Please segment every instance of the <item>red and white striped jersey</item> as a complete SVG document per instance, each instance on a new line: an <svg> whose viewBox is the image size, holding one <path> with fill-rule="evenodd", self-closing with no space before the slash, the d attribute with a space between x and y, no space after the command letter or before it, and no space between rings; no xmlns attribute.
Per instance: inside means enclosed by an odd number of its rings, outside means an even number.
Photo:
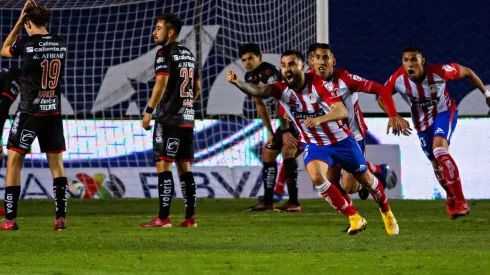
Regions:
<svg viewBox="0 0 490 275"><path fill-rule="evenodd" d="M364 120L362 112L358 102L358 92L372 93L375 89L372 87L376 87L376 83L353 74L351 74L347 71L342 69L335 69L331 78L327 80L325 80L327 89L335 92L336 95L341 97L344 104L348 112L348 125L352 134L357 141L364 139L368 128ZM378 90L380 85L378 83Z"/></svg>
<svg viewBox="0 0 490 275"><path fill-rule="evenodd" d="M332 104L342 101L341 97L337 96L333 90L329 91L326 87L326 83L320 77L315 74L309 73L305 73L305 85L303 89L299 91L289 88L284 81L277 82L269 85L271 88L271 95L278 100L301 134L300 136L301 142L320 145L320 146L332 144L347 138L350 134L348 127L344 121L334 121L321 124L311 129L307 128L302 122L309 117L318 117L330 112Z"/></svg>
<svg viewBox="0 0 490 275"><path fill-rule="evenodd" d="M403 67L400 67L388 80L385 85L393 94L397 92L403 96L408 98L411 106L412 120L417 131L420 132L429 128L435 120L438 113L450 110L455 110L457 106L455 102L451 97L446 87L447 80L455 80L460 79L460 68L458 64L453 63L447 64L428 64L424 67L426 76L422 82L418 83L411 80Z"/></svg>

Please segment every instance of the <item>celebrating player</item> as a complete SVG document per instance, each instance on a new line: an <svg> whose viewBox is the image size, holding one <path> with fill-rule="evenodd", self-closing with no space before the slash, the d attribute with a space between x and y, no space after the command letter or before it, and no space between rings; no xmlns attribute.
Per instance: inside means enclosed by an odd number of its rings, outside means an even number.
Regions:
<svg viewBox="0 0 490 275"><path fill-rule="evenodd" d="M320 194L324 198L337 210L349 218L348 234L355 234L365 229L366 220L359 215L353 205L348 204L337 187L329 182L326 176L329 168L338 164L344 169L355 176L356 180L373 192L375 200L379 206L388 234L398 234L399 229L395 218L387 202L383 187L369 171L361 151L344 121L348 116L348 112L339 96L335 94L334 88L324 83L321 77L311 73L304 73L304 57L299 51L289 50L282 54L281 61L281 71L284 81L262 86L255 86L239 80L235 72L231 71L227 72L227 80L235 85L246 94L259 97L265 97L272 96L280 101L293 122L301 132L301 140L305 148L303 155L307 172Z"/></svg>
<svg viewBox="0 0 490 275"><path fill-rule="evenodd" d="M365 153L365 139L367 128L362 112L358 102L358 92L362 92L374 94L378 94L386 105L388 110L389 120L388 129L393 128L395 133L405 132L409 125L409 123L398 116L396 110L394 102L388 90L382 85L372 81L364 79L345 70L335 67L336 61L334 54L329 44L317 43L315 48L313 61L316 74L322 77L329 89L335 91L336 95L341 97L344 104L348 111L348 123L350 130L362 151ZM348 173L342 173L342 183L343 189L349 193L359 192L360 199L366 199L369 194L368 190L364 188L359 189L359 185L353 176ZM385 189L390 174L386 165L377 165L367 161L368 168L381 182ZM340 179L341 174L340 167L329 168L329 180L334 183L338 184ZM349 195L343 193L346 200L350 201Z"/></svg>
<svg viewBox="0 0 490 275"><path fill-rule="evenodd" d="M62 159L62 153L65 149L60 99L61 93L61 85L64 72L67 53L67 44L64 39L57 35L51 34L46 30L51 18L51 14L46 8L35 6L32 2L27 1L15 26L4 42L1 51L2 56L12 58L22 56L22 78L20 102L9 136L7 146L8 152L5 195L5 219L0 226L0 230L18 230L16 219L17 215L17 207L21 190L20 183L20 172L25 156L37 136L41 151L46 154L49 165L53 178L53 187L56 213L55 230L66 230L66 214L68 190ZM18 35L23 25L29 36L16 42Z"/></svg>
<svg viewBox="0 0 490 275"><path fill-rule="evenodd" d="M179 224L179 227L197 227L195 218L196 188L194 178L189 164L194 160L193 141L194 113L193 104L200 92L201 88L194 56L187 47L177 42L183 24L176 14L163 14L157 18L156 28L153 33L155 43L163 47L156 52L155 67L156 81L142 121L142 126L146 131L151 129L150 123L154 109L157 108L157 117L153 131L153 153L158 175L159 215L151 221L147 223L140 224L141 227L172 227L169 213L174 190L174 184L172 172L172 166L175 161L181 182L181 188L186 211L185 220Z"/></svg>
<svg viewBox="0 0 490 275"><path fill-rule="evenodd" d="M467 78L485 95L487 105L490 106L490 93L476 74L470 69L456 63L442 64L427 64L421 48L410 46L403 50L402 59L402 65L388 80L386 84L387 88L394 93L400 93L403 97L407 97L410 104L413 123L418 134L422 149L432 164L436 178L447 194L446 210L450 220L470 214L470 209L464 197L458 166L448 151L451 137L456 126L458 113L455 102L451 97L446 87L446 81ZM381 107L385 108L383 104L379 102Z"/></svg>
<svg viewBox="0 0 490 275"><path fill-rule="evenodd" d="M3 128L7 118L9 110L13 102L16 98L20 91L21 75L22 70L15 68L9 69L0 69L0 92L2 92L0 95L0 159L0 167L4 166L3 165L3 160L4 156L3 151L3 144L2 140L3 136ZM0 206L0 215L5 215L5 208Z"/></svg>
<svg viewBox="0 0 490 275"><path fill-rule="evenodd" d="M263 98L253 97L256 105L258 115L264 123L268 132L268 138L262 152L263 168L263 178L264 194L263 199L257 204L246 209L248 211L260 211L273 210L273 194L277 173L277 166L276 159L282 150L284 160L281 173L285 174L287 184L289 193L289 200L281 206L276 208L277 210L291 212L299 212L301 209L298 198L298 189L297 185L298 175L298 166L296 160L297 147L295 142L293 147L283 146L283 138L292 139L296 140L299 134L294 128L289 126L289 121L280 115L277 116L281 120L281 125L274 133L271 122L271 116L275 116L279 113L275 100L271 98L261 99ZM239 50L239 55L246 70L245 79L246 83L259 84L268 84L273 83L279 80L281 76L280 72L277 67L269 63L262 61L262 56L258 44L243 44Z"/></svg>

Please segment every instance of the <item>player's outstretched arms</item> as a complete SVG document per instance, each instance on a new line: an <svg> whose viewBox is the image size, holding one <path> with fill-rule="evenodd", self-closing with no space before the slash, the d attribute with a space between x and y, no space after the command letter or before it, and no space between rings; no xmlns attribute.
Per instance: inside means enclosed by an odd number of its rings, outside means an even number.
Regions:
<svg viewBox="0 0 490 275"><path fill-rule="evenodd" d="M26 15L26 14L25 10L30 7L36 5L33 3L30 2L32 1L27 0L22 11L20 16L14 27L8 36L3 43L2 46L0 54L5 57L11 58L14 57L11 52L10 47L15 43L22 28L24 23L24 19Z"/></svg>
<svg viewBox="0 0 490 275"><path fill-rule="evenodd" d="M227 74L226 77L228 82L233 84L238 88L244 93L248 95L258 97L265 98L270 96L270 87L267 85L255 85L244 82L239 79L236 73L230 70Z"/></svg>
<svg viewBox="0 0 490 275"><path fill-rule="evenodd" d="M460 65L459 64L460 70L460 77L462 78L466 78L472 82L475 87L476 87L482 92L486 99L486 103L490 108L490 92L485 86L481 80L475 72L471 69L467 67Z"/></svg>
<svg viewBox="0 0 490 275"><path fill-rule="evenodd" d="M342 102L337 102L331 105L331 110L326 114L319 117L312 118L308 118L303 122L305 126L306 126L311 129L323 123L342 120L348 118L348 112L345 106Z"/></svg>
<svg viewBox="0 0 490 275"><path fill-rule="evenodd" d="M389 134L390 128L393 128L392 132L394 135L398 135L402 134L403 135L408 136L411 134L412 128L410 127L410 123L399 115L395 116L397 117L389 117L389 120L387 125L387 129L386 133ZM378 97L378 104L381 109L386 113L387 113L387 111L382 99Z"/></svg>

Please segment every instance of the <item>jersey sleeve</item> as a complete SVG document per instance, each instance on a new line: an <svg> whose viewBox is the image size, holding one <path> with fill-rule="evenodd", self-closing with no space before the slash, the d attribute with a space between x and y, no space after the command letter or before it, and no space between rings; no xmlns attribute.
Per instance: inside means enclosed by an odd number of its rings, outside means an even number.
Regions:
<svg viewBox="0 0 490 275"><path fill-rule="evenodd" d="M25 41L24 39L19 39L11 45L9 50L12 57L18 57L22 55L24 53Z"/></svg>
<svg viewBox="0 0 490 275"><path fill-rule="evenodd" d="M280 82L276 82L271 84L266 84L269 86L270 90L270 96L271 96L279 101L282 95L282 90L283 90L281 85Z"/></svg>
<svg viewBox="0 0 490 275"><path fill-rule="evenodd" d="M260 81L265 84L270 84L276 82L280 80L280 74L279 70L275 67L271 66L271 67L265 69L262 75L261 74L261 79Z"/></svg>
<svg viewBox="0 0 490 275"><path fill-rule="evenodd" d="M170 59L165 53L163 49L159 49L156 55L154 67L155 71L155 76L164 75L170 76Z"/></svg>
<svg viewBox="0 0 490 275"><path fill-rule="evenodd" d="M445 81L450 80L457 80L461 78L460 66L456 63L447 63L449 64L437 65L436 68L437 72Z"/></svg>

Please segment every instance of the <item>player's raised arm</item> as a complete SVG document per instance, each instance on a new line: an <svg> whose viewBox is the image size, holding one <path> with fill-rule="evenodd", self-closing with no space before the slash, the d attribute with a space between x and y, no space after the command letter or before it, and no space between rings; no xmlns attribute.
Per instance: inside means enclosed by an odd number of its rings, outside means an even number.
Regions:
<svg viewBox="0 0 490 275"><path fill-rule="evenodd" d="M233 84L243 92L248 95L256 97L264 98L270 96L271 90L270 86L268 85L255 85L241 81L238 77L236 73L230 70L226 75L227 81Z"/></svg>
<svg viewBox="0 0 490 275"><path fill-rule="evenodd" d="M15 43L22 28L24 23L24 19L26 15L26 14L25 10L30 7L35 5L31 3L32 2L28 0L25 4L20 16L14 27L8 36L3 43L2 46L0 54L5 57L11 58L17 56L11 50L11 46Z"/></svg>
<svg viewBox="0 0 490 275"><path fill-rule="evenodd" d="M472 82L474 86L478 88L482 93L485 96L487 105L490 107L490 92L485 86L481 80L475 72L471 69L467 67L457 64L454 65L459 66L460 76L460 78L465 78Z"/></svg>

